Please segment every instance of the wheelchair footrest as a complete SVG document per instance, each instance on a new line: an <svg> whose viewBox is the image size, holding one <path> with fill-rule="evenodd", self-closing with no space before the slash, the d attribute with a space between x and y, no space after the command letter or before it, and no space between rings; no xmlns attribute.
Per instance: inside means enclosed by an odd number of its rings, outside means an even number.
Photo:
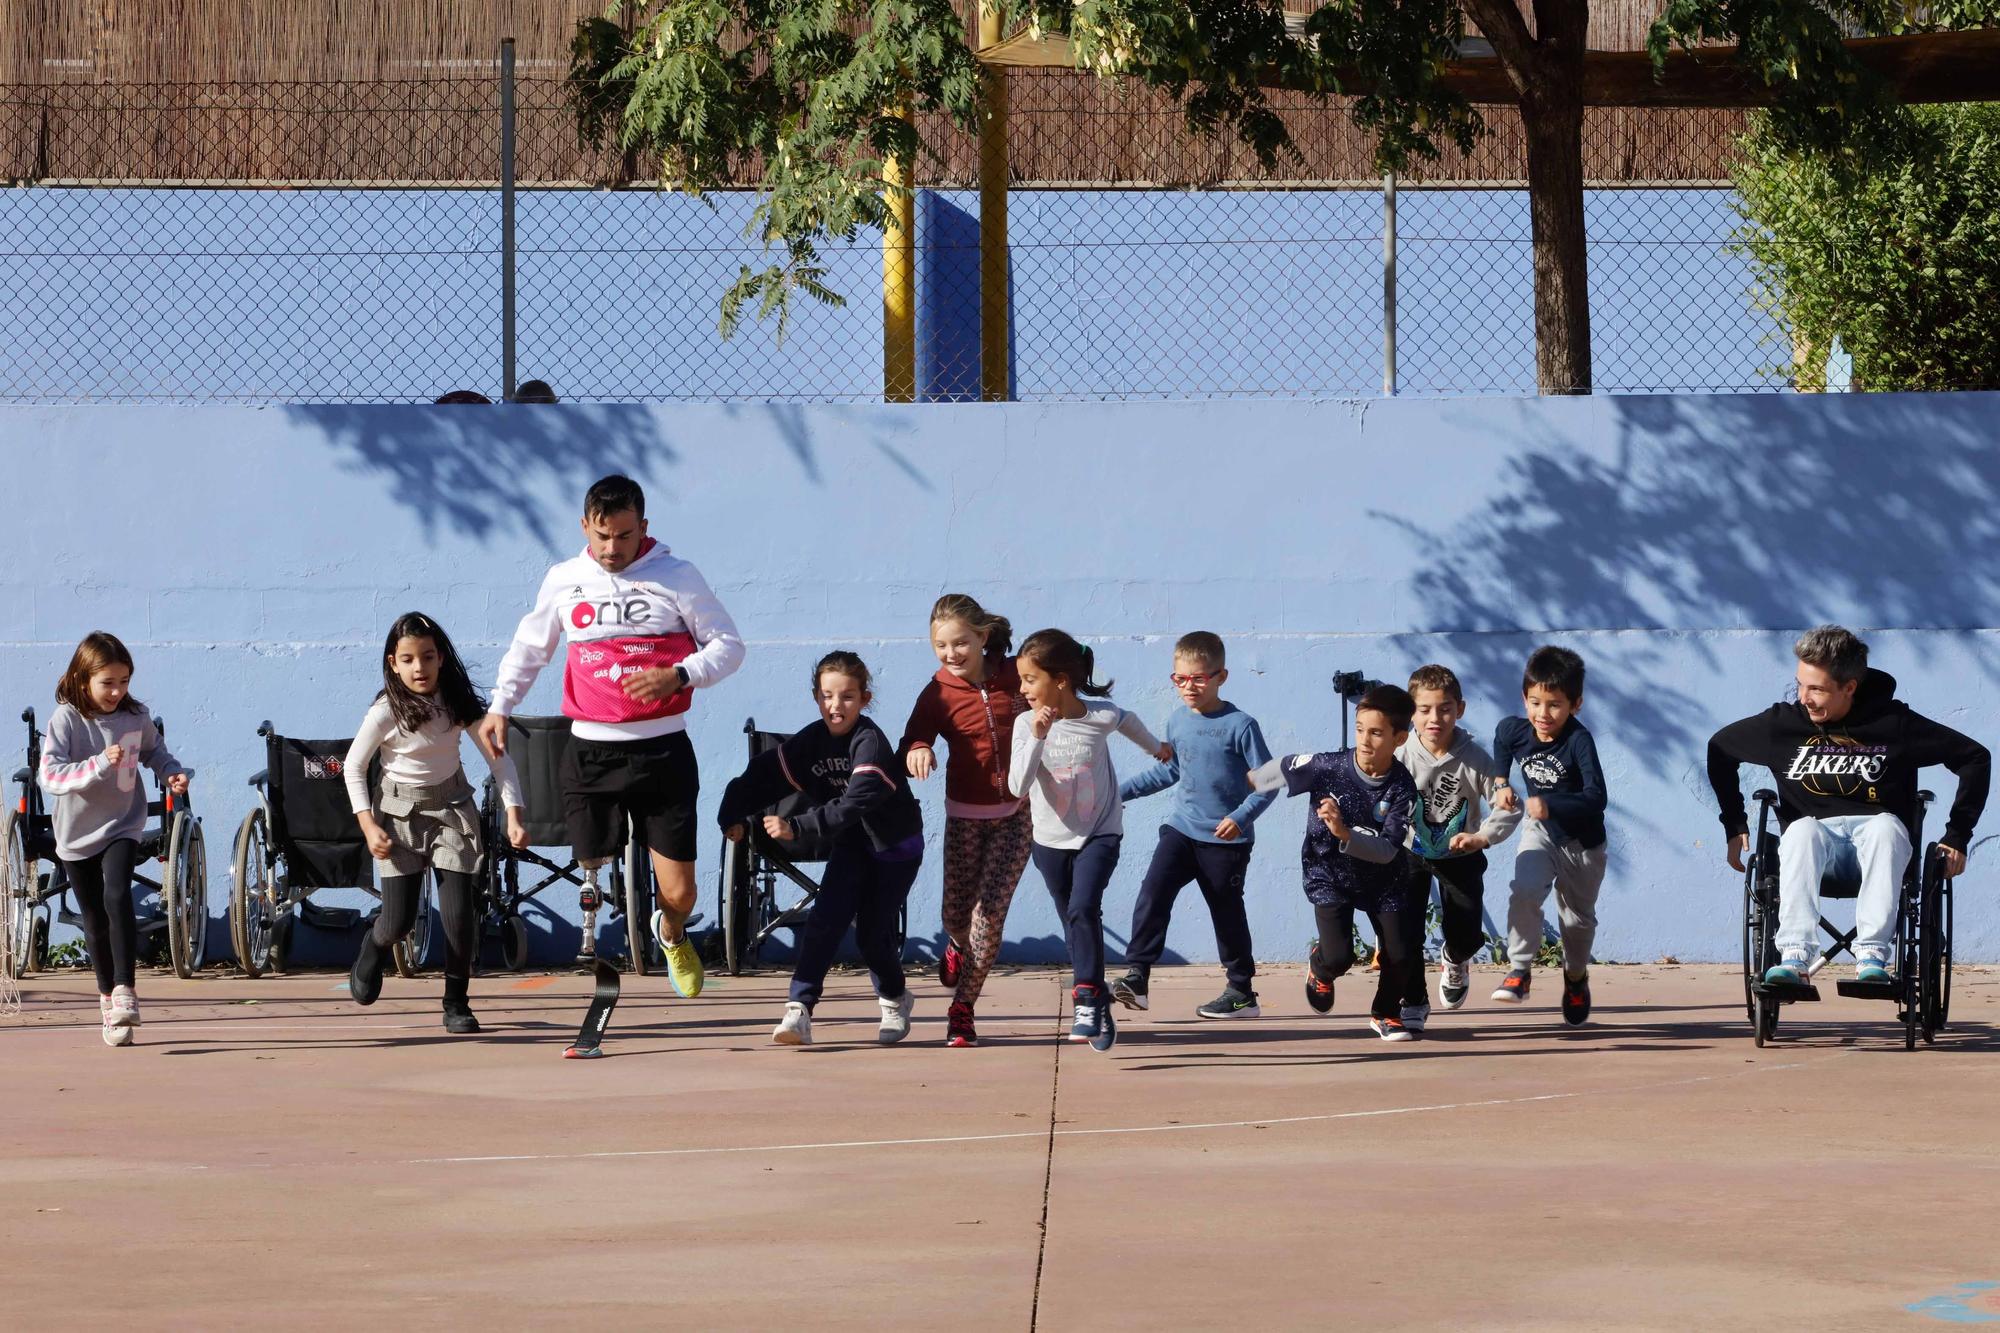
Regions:
<svg viewBox="0 0 2000 1333"><path fill-rule="evenodd" d="M1756 988L1758 993L1779 1003L1816 1002L1821 998L1816 986L1809 983L1779 983L1759 982Z"/></svg>
<svg viewBox="0 0 2000 1333"><path fill-rule="evenodd" d="M1836 982L1836 990L1842 997L1896 1001L1902 998L1900 985L1894 981L1885 983L1875 982L1864 982L1849 979Z"/></svg>
<svg viewBox="0 0 2000 1333"><path fill-rule="evenodd" d="M364 916L361 909L350 907L324 907L307 900L299 904L300 916L306 924L316 929L335 932L347 930L359 924Z"/></svg>

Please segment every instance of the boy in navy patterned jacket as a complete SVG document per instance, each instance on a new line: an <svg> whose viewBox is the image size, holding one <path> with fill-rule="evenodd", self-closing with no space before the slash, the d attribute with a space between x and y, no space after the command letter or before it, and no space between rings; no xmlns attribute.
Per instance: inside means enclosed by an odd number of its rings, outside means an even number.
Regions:
<svg viewBox="0 0 2000 1333"><path fill-rule="evenodd" d="M1353 748L1283 757L1252 772L1251 781L1258 789L1312 795L1316 817L1309 821L1302 853L1304 889L1314 908L1318 937L1309 954L1307 1001L1317 1013L1331 1011L1334 981L1353 966L1353 912L1367 912L1383 959L1371 1010L1371 1027L1384 1041L1408 1041L1413 1036L1401 1020L1401 1000L1413 969L1423 968L1402 914L1411 909L1405 843L1416 792L1413 778L1395 755L1408 736L1415 707L1407 690L1384 684L1365 693L1356 710Z"/></svg>

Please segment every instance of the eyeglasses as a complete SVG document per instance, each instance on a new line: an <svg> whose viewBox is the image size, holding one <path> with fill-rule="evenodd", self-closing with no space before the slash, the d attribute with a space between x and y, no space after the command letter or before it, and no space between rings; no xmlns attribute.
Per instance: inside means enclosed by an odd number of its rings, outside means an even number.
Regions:
<svg viewBox="0 0 2000 1333"><path fill-rule="evenodd" d="M1205 686L1211 681L1219 678L1219 673L1204 673L1191 675L1175 674L1170 675L1170 681L1177 688L1200 688Z"/></svg>

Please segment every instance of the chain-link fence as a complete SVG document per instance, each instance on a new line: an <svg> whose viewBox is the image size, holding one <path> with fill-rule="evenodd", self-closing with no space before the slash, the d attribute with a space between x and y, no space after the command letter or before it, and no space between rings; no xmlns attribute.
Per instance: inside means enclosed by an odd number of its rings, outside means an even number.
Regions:
<svg viewBox="0 0 2000 1333"><path fill-rule="evenodd" d="M423 401L455 389L501 397L506 363L500 93L497 76L388 82L2 86L0 98L0 272L0 400ZM1396 183L1394 282L1385 282L1386 195L1363 137L1338 106L1284 105L1300 153L1277 173L1262 172L1238 144L1189 137L1172 108L1066 71L1010 75L1010 394L1021 399L1321 395L1534 391L1530 228L1518 121L1508 109L1486 109L1491 132L1472 153L1432 164ZM717 333L718 298L742 266L769 262L744 229L756 201L747 191L699 201L650 188L651 163L582 147L558 76L549 69L515 83L513 367L570 400L881 399L885 389L885 306L915 312L914 397L978 398L981 330L977 147L968 136L929 126L936 153L917 164L918 200L905 289L886 291L882 238L866 235L825 255L839 308L797 300L786 339L751 323L727 341ZM1593 349L1599 391L1782 389L1789 352L1755 302L1748 265L1730 246L1737 221L1723 176L1740 115L1718 112L1602 111L1586 126Z"/></svg>

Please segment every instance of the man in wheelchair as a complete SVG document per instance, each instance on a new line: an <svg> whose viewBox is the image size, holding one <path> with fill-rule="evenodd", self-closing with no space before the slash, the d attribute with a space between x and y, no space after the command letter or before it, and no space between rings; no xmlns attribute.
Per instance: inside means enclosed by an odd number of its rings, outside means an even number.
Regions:
<svg viewBox="0 0 2000 1333"><path fill-rule="evenodd" d="M1845 628L1828 625L1809 630L1795 643L1797 698L1725 726L1708 742L1707 769L1727 838L1727 859L1732 868L1743 873L1750 835L1738 769L1744 762L1768 768L1777 779L1779 838L1778 962L1765 973L1766 984L1803 984L1818 942L1820 886L1825 875L1858 883L1854 944L1858 982L1888 982L1901 886L1913 853L1912 829L1919 826L1919 770L1941 764L1958 777L1958 787L1939 846L1944 876L1959 875L1989 789L1990 757L1986 747L1895 699L1895 678L1868 665L1868 646Z"/></svg>

